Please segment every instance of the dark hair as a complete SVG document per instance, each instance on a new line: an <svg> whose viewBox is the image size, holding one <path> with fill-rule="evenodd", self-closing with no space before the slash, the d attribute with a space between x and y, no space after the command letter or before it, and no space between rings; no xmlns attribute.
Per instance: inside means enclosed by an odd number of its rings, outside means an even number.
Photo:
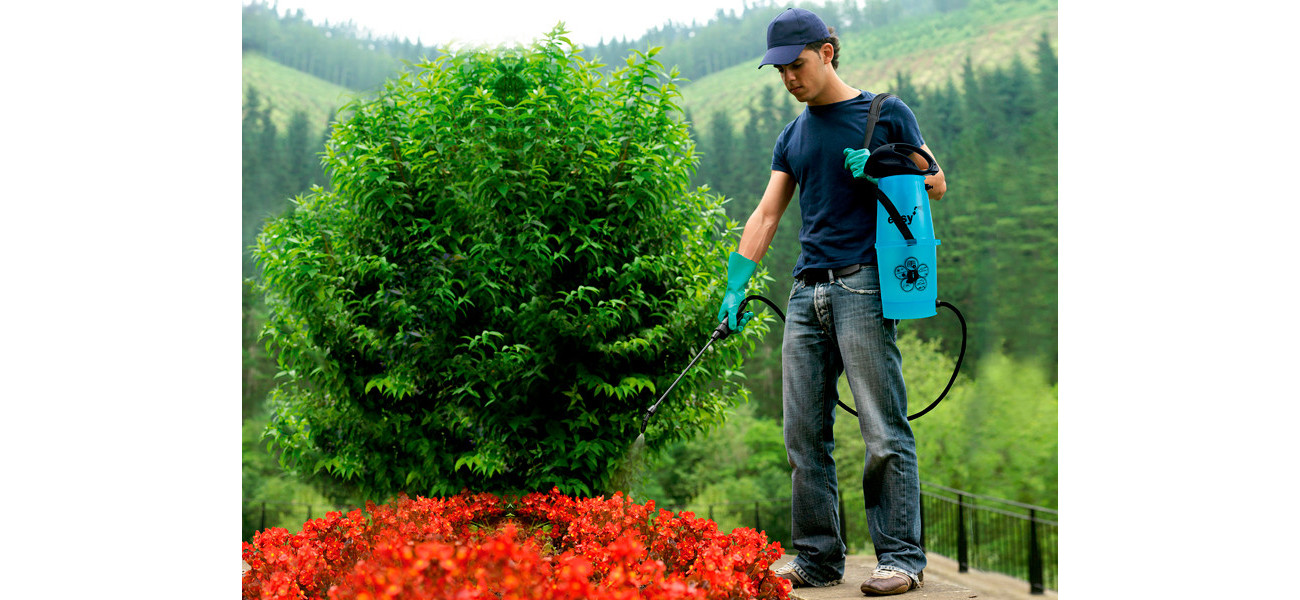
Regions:
<svg viewBox="0 0 1300 600"><path fill-rule="evenodd" d="M807 44L805 49L814 51L820 53L821 48L828 43L832 45L834 51L832 61L832 68L838 70L838 64L840 49L840 41L834 27L828 27L829 37Z"/></svg>

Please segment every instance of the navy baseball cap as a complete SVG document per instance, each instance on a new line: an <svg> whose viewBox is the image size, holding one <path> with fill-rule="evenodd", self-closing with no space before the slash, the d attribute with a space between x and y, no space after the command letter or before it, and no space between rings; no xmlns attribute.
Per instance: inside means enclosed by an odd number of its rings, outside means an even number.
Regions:
<svg viewBox="0 0 1300 600"><path fill-rule="evenodd" d="M830 37L829 29L818 16L807 10L799 8L790 8L780 14L769 23L767 33L767 51L759 67L766 65L785 65L794 62L802 52L806 45Z"/></svg>

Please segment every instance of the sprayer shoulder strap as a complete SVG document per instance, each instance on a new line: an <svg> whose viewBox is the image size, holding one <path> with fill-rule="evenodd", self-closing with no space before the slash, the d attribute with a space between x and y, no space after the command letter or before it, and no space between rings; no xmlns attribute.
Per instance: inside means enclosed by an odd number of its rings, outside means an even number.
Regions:
<svg viewBox="0 0 1300 600"><path fill-rule="evenodd" d="M883 104L885 100L892 96L892 94L886 93L881 93L874 96L870 105L868 120L863 144L863 148L870 150L870 143L877 123L878 123Z"/></svg>
<svg viewBox="0 0 1300 600"><path fill-rule="evenodd" d="M914 235L901 216L894 204L878 186L872 186L876 198L881 204L889 215L891 220L897 227L902 236L909 245L916 243ZM876 126L878 122L883 104L893 94L885 93L875 95L871 102L865 136L862 148L870 149L870 143Z"/></svg>

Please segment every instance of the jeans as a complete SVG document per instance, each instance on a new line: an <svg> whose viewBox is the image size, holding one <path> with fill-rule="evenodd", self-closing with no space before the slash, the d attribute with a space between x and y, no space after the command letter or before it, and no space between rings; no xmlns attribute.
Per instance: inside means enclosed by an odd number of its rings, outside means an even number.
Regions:
<svg viewBox="0 0 1300 600"><path fill-rule="evenodd" d="M783 345L783 434L792 471L792 538L798 555L792 564L811 583L827 583L843 578L846 549L840 538L836 468L831 454L834 448L833 427L838 409L837 380L846 372L866 451L863 485L868 526L880 567L903 571L915 578L927 563L921 547L920 495L915 442L907 417L906 392L901 370L901 356L896 344L896 320L883 318L877 266L868 265L857 272L822 284L795 280L788 303Z"/></svg>

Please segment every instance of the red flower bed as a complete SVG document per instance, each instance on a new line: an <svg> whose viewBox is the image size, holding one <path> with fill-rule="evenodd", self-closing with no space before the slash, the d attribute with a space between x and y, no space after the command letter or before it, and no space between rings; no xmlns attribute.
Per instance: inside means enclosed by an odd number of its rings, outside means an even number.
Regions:
<svg viewBox="0 0 1300 600"><path fill-rule="evenodd" d="M574 499L553 491L506 500L490 494L462 494L447 498L401 498L384 506L368 503L366 511L334 512L307 522L297 535L275 527L255 534L254 543L243 543L243 559L251 568L243 576L243 598L418 599L654 599L703 598L714 599L789 598L789 582L774 575L769 567L781 554L781 547L753 529L739 528L727 536L718 531L715 523L686 512L655 511L653 501L642 505L629 502L619 493L611 498Z"/></svg>

